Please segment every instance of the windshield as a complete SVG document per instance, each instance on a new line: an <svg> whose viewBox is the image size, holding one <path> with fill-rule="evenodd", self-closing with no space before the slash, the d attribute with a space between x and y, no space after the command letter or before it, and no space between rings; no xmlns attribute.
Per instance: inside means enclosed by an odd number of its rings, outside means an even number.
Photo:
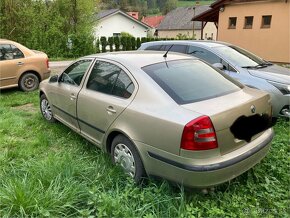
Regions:
<svg viewBox="0 0 290 218"><path fill-rule="evenodd" d="M235 65L241 67L253 67L267 65L270 63L263 60L263 59L245 50L235 46L230 45L232 46L224 46L216 47L215 50L217 50L222 56L226 58Z"/></svg>
<svg viewBox="0 0 290 218"><path fill-rule="evenodd" d="M235 83L224 74L217 71L213 68L207 64L198 60L179 60L177 61L172 61L155 64L143 67L142 69L178 104L184 104L191 103L208 99L220 96L234 92L240 90L239 84Z"/></svg>

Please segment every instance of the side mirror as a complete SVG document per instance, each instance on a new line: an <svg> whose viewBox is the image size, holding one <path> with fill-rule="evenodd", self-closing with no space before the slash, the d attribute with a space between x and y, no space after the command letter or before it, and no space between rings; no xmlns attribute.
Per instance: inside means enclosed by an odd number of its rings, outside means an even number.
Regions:
<svg viewBox="0 0 290 218"><path fill-rule="evenodd" d="M58 82L59 75L58 77L58 75L54 75L50 77L49 82L50 83L54 83Z"/></svg>
<svg viewBox="0 0 290 218"><path fill-rule="evenodd" d="M213 64L212 65L212 66L221 70L224 70L224 65L220 63L215 63Z"/></svg>

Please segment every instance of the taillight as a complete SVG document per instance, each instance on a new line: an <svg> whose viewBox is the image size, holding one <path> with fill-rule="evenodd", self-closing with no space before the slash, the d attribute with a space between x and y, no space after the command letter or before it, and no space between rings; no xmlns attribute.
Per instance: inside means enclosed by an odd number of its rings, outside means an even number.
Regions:
<svg viewBox="0 0 290 218"><path fill-rule="evenodd" d="M187 150L206 150L213 149L218 147L217 139L214 127L209 117L207 116L202 116L198 118L191 121L187 124L185 125L182 136L181 143L181 148Z"/></svg>
<svg viewBox="0 0 290 218"><path fill-rule="evenodd" d="M47 57L46 61L46 65L48 69L49 67L49 59Z"/></svg>

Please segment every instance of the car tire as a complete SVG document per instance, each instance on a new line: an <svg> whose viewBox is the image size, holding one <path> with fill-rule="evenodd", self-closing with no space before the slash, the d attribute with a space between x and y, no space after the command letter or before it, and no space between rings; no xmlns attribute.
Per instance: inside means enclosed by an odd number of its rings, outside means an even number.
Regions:
<svg viewBox="0 0 290 218"><path fill-rule="evenodd" d="M38 76L33 73L25 73L20 77L19 84L20 89L26 92L36 90L39 86L39 81L40 83Z"/></svg>
<svg viewBox="0 0 290 218"><path fill-rule="evenodd" d="M52 123L56 122L56 120L53 116L53 114L51 108L51 107L47 98L44 94L42 96L41 94L40 101L40 110L42 115L48 122Z"/></svg>
<svg viewBox="0 0 290 218"><path fill-rule="evenodd" d="M113 163L121 166L125 173L132 177L136 183L140 183L145 176L146 178L146 173L141 159L135 146L128 138L122 135L118 135L113 139L111 149L111 154Z"/></svg>

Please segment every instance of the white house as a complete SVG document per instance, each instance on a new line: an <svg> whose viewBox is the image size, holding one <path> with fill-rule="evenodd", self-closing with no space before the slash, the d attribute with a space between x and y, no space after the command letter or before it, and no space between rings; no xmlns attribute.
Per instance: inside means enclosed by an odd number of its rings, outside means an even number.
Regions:
<svg viewBox="0 0 290 218"><path fill-rule="evenodd" d="M147 33L152 28L146 24L118 9L113 9L109 10L101 11L97 16L97 24L94 30L96 38L104 36L107 37L118 36L121 32L125 32L129 33L135 37L147 37Z"/></svg>

